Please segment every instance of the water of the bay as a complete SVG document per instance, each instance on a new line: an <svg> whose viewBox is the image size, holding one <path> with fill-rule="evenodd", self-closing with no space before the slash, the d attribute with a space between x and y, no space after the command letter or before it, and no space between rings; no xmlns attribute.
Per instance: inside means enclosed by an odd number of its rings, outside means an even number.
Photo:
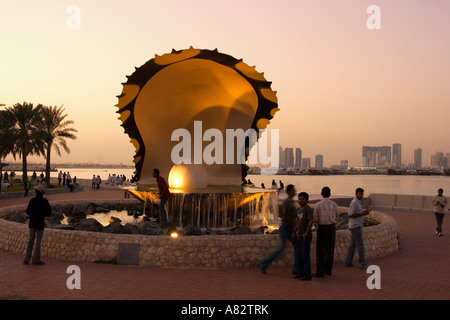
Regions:
<svg viewBox="0 0 450 320"><path fill-rule="evenodd" d="M372 193L404 194L419 195L433 195L437 194L437 189L442 188L450 194L450 176L432 176L410 175L248 175L247 179L254 183L256 187L260 187L263 182L266 188L270 188L272 184L272 180L275 180L279 187L281 179L285 187L289 184L293 184L298 192L303 191L307 192L311 195L319 195L323 186L327 186L331 188L332 195L337 196L353 196L356 188L361 187L364 189L367 196ZM91 179L93 175L99 175L105 181L109 175L124 175L130 179L136 169L114 168L58 168L58 171L70 172L72 177L77 176L77 179ZM57 172L52 172L50 177L57 177Z"/></svg>

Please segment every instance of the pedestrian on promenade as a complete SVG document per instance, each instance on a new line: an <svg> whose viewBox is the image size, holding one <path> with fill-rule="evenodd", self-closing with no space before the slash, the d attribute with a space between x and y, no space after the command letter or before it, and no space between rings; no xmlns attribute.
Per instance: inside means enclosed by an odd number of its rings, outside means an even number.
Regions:
<svg viewBox="0 0 450 320"><path fill-rule="evenodd" d="M31 184L28 178L26 177L25 176L24 189L24 197L27 197L29 193L29 191L31 188Z"/></svg>
<svg viewBox="0 0 450 320"><path fill-rule="evenodd" d="M437 224L436 229L436 233L438 236L442 236L442 226L444 215L445 215L444 210L448 203L448 202L445 196L443 196L443 189L439 187L438 191L438 195L434 196L432 200L432 203L434 207L434 211Z"/></svg>
<svg viewBox="0 0 450 320"><path fill-rule="evenodd" d="M282 221L278 232L280 236L280 243L278 247L266 257L259 262L259 266L264 275L266 274L266 270L275 259L283 252L285 245L288 240L292 242L292 235L295 226L297 222L297 210L294 198L296 191L294 185L291 184L287 186L286 190L288 197L283 203L281 210ZM295 265L294 270L295 272Z"/></svg>
<svg viewBox="0 0 450 320"><path fill-rule="evenodd" d="M153 177L156 178L156 181L158 185L160 198L160 205L159 205L161 220L161 224L163 225L167 224L168 220L167 219L167 215L165 207L165 204L170 196L171 195L167 184L164 178L160 176L160 174L159 169L154 168L153 173Z"/></svg>
<svg viewBox="0 0 450 320"><path fill-rule="evenodd" d="M315 210L308 205L309 195L305 192L300 192L298 195L298 203L300 207L298 215L298 223L295 228L292 237L294 242L295 264L294 263L296 275L295 278L302 280L311 280L311 272L310 249L312 238L312 234L311 230L313 225L314 217L313 212Z"/></svg>
<svg viewBox="0 0 450 320"><path fill-rule="evenodd" d="M336 235L335 225L339 219L338 205L335 202L329 199L331 192L330 187L323 187L321 193L323 199L317 203L314 209L314 222L318 224L316 248L316 273L312 276L319 277L323 277L326 275L332 276L332 271L334 256L335 239Z"/></svg>
<svg viewBox="0 0 450 320"><path fill-rule="evenodd" d="M61 185L62 179L62 174L63 174L61 170L60 171L58 174L58 185Z"/></svg>
<svg viewBox="0 0 450 320"><path fill-rule="evenodd" d="M23 260L24 264L28 264L32 256L32 265L43 265L44 263L40 258L40 248L43 235L44 231L45 221L45 217L51 215L51 208L49 203L47 199L43 197L45 190L42 185L38 185L35 190L36 196L30 200L28 206L26 210L26 214L30 216L29 225L29 237L26 250L26 254ZM35 245L34 252L33 254L33 248Z"/></svg>
<svg viewBox="0 0 450 320"><path fill-rule="evenodd" d="M358 187L355 192L355 197L352 201L350 205L348 214L349 220L348 227L351 233L351 239L346 258L345 264L346 268L352 266L352 261L354 254L356 248L359 258L359 267L364 270L367 266L367 263L365 259L364 250L364 246L362 236L362 228L364 224L364 216L369 214L369 210L363 208L362 200L364 196L364 189Z"/></svg>

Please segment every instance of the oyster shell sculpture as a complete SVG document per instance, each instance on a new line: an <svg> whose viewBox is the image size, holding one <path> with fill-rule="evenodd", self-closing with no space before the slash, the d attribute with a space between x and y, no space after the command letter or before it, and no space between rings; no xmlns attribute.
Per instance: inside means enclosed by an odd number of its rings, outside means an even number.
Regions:
<svg viewBox="0 0 450 320"><path fill-rule="evenodd" d="M153 169L158 168L162 177L169 177L169 186L173 189L174 183L169 174L178 171L187 182L180 186L186 189L197 188L240 186L247 173L248 166L240 161L211 163L199 162L195 157L212 143L214 138L202 136L209 129L219 130L223 135L223 153L225 158L226 149L225 145L226 129L241 129L246 130L253 128L257 133L268 125L278 108L276 92L271 90L271 82L266 81L263 74L234 57L212 50L196 49L192 47L186 50L176 51L153 58L136 70L123 85L123 89L117 105L122 125L136 149L134 160L136 169L135 176L140 185L154 186L156 182L152 175ZM192 138L187 142L191 147L191 152L182 151L186 161L180 164L173 161L172 157L173 149L180 145L181 138L173 139L173 132L178 129L186 129ZM247 140L245 151L245 161L252 146Z"/></svg>

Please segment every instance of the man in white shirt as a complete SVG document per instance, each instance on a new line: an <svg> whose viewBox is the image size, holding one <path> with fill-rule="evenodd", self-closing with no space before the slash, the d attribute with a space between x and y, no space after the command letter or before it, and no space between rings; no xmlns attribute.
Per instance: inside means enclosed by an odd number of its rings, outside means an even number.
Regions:
<svg viewBox="0 0 450 320"><path fill-rule="evenodd" d="M339 219L338 205L329 199L331 192L330 187L323 187L321 194L323 199L314 206L314 222L318 224L316 248L316 273L312 276L319 277L323 277L328 274L331 277L334 257L335 237L335 225Z"/></svg>
<svg viewBox="0 0 450 320"><path fill-rule="evenodd" d="M362 201L364 194L364 190L361 188L357 188L355 192L355 197L350 204L348 216L349 218L348 228L351 233L351 239L347 254L345 265L347 267L352 266L352 261L354 254L356 248L359 258L359 267L364 270L367 266L367 263L365 259L363 242L362 235L362 228L364 224L364 216L369 214L369 210L363 210Z"/></svg>

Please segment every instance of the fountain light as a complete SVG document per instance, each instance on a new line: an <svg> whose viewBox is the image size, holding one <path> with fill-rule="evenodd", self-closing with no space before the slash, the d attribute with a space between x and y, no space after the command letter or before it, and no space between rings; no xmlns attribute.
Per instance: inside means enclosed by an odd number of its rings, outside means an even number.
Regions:
<svg viewBox="0 0 450 320"><path fill-rule="evenodd" d="M170 236L173 238L177 238L178 237L178 233L174 232L172 232Z"/></svg>
<svg viewBox="0 0 450 320"><path fill-rule="evenodd" d="M202 165L194 165L192 164L188 165L182 164L174 165L171 169L168 177L168 181L170 189L184 190L201 189L208 187L208 181L205 169Z"/></svg>

